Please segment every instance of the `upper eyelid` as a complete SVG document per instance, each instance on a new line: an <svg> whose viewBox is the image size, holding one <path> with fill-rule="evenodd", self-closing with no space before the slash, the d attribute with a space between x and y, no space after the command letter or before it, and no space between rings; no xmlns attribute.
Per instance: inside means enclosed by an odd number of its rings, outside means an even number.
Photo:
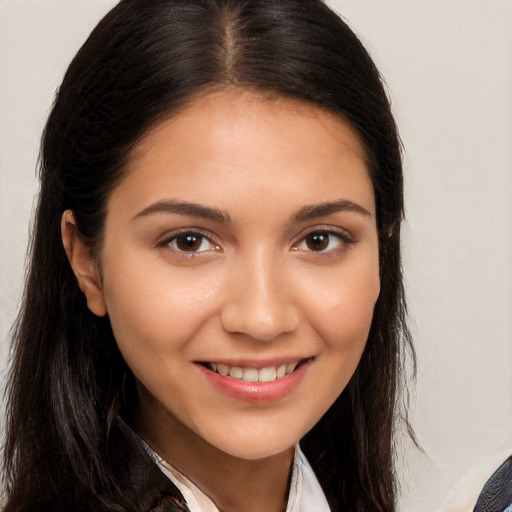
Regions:
<svg viewBox="0 0 512 512"><path fill-rule="evenodd" d="M155 249L163 250L168 254L173 254L173 257L181 261L187 261L193 258L203 257L209 254L223 252L221 245L214 240L214 237L205 234L201 228L181 228L180 229L172 230L168 232L157 240L154 245ZM193 234L203 239L202 243L206 240L210 247L204 250L197 250L187 251L174 246L175 242L180 235L185 235L188 234Z"/></svg>
<svg viewBox="0 0 512 512"><path fill-rule="evenodd" d="M214 234L209 231L202 228L194 227L187 227L183 228L180 228L168 231L157 239L156 245L160 245L168 243L175 238L180 235L188 233L195 234L199 235L209 240L210 242L215 243L217 238Z"/></svg>
<svg viewBox="0 0 512 512"><path fill-rule="evenodd" d="M306 228L298 235L292 240L292 245L295 245L301 241L306 237L311 234L317 232L323 232L332 234L347 238L354 242L356 241L355 237L348 229L338 226L329 225L317 225Z"/></svg>

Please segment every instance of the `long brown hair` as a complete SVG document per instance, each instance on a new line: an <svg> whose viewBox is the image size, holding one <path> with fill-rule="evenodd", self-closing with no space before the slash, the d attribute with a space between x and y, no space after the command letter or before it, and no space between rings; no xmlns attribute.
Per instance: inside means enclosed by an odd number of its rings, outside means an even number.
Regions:
<svg viewBox="0 0 512 512"><path fill-rule="evenodd" d="M101 244L107 198L121 178L134 145L160 120L173 114L204 90L226 87L248 88L301 100L339 114L356 130L364 146L375 193L380 256L381 286L367 345L359 365L347 388L302 443L334 511L394 511L395 499L392 441L401 389L404 385L404 362L407 351L415 360L407 326L400 258L400 225L403 215L403 188L400 143L390 106L377 69L362 44L346 24L320 0L123 0L98 24L69 67L57 95L43 135L40 163L41 190L33 228L30 264L23 304L14 331L12 364L8 392L8 421L5 457L7 496L6 512L27 512L35 510L141 511L140 501L113 470L109 446L109 428L116 416L136 404L133 376L118 351L107 318L98 318L90 313L66 258L60 238L60 220L64 209L73 210L79 231L94 253Z"/></svg>

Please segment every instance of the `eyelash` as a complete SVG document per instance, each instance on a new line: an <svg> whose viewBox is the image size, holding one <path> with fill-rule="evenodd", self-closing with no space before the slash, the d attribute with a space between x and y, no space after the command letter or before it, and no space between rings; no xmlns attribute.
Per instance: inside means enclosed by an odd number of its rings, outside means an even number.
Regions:
<svg viewBox="0 0 512 512"><path fill-rule="evenodd" d="M202 253L212 251L217 252L221 251L221 247L213 241L211 237L198 230L187 229L179 232L175 232L156 243L160 248L167 247L179 254L188 257L193 257ZM344 231L339 231L328 228L316 228L301 237L298 242L292 246L292 250L297 250L319 254L327 254L345 246L355 244L355 240ZM327 237L327 246L316 250L307 245L308 241L312 237ZM186 243L187 236L192 244L188 247L193 247L194 240L199 242L199 246L195 250L189 251L179 247L180 239ZM210 244L212 247L204 250L197 250L201 248L205 242ZM336 247L329 247L333 242L333 237L337 242ZM304 244L307 247L300 247Z"/></svg>
<svg viewBox="0 0 512 512"><path fill-rule="evenodd" d="M178 232L175 232L161 240L157 244L157 246L162 248L166 247L170 248L180 255L184 255L187 257L193 257L201 253L212 251L217 252L221 250L220 246L213 241L211 237L198 230L190 229L186 229ZM184 241L187 237L194 238L200 242L199 248L201 248L206 240L213 248L199 251L197 250L190 251L184 250L178 246L180 239Z"/></svg>
<svg viewBox="0 0 512 512"><path fill-rule="evenodd" d="M344 231L333 230L332 228L321 228L316 228L310 231L301 237L298 242L293 245L292 250L299 250L316 254L329 254L337 250L356 243L352 237ZM327 237L327 246L319 250L315 250L307 246L308 242L312 237ZM333 241L333 237L338 244L334 247L329 247ZM306 247L301 247L302 245L306 245ZM324 240L320 239L321 243Z"/></svg>

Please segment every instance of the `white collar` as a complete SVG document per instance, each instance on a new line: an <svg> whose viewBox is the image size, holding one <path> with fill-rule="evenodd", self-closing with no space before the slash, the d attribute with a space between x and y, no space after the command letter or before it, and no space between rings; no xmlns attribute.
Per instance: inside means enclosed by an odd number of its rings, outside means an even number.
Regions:
<svg viewBox="0 0 512 512"><path fill-rule="evenodd" d="M292 475L286 512L330 512L327 501L313 470L297 443L295 451L294 461L292 465ZM144 446L163 474L171 480L181 493L186 502L190 512L220 512L212 500L207 496L192 482L183 474L164 460L157 454L144 442Z"/></svg>

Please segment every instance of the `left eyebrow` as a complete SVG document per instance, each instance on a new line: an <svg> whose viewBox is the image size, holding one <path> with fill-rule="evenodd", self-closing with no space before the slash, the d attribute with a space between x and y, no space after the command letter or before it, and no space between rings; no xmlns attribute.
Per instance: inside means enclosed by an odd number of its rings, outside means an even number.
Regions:
<svg viewBox="0 0 512 512"><path fill-rule="evenodd" d="M341 199L335 201L327 202L314 205L306 206L302 208L292 216L292 222L302 222L312 220L338 212L345 211L358 213L367 216L371 216L371 213L363 207L358 204L351 201Z"/></svg>

